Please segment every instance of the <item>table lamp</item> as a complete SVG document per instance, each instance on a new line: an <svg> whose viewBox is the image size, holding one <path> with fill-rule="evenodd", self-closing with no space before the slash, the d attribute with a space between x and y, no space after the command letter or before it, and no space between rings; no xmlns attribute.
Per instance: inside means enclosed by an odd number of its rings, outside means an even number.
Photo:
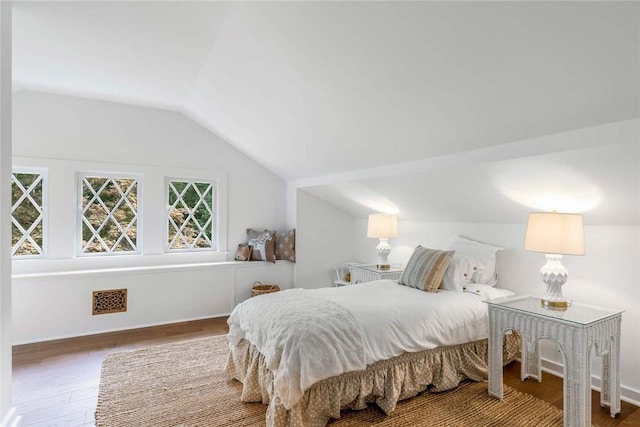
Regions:
<svg viewBox="0 0 640 427"><path fill-rule="evenodd" d="M539 271L546 286L546 294L541 301L543 306L559 309L565 309L569 307L571 302L565 299L562 293L562 288L568 277L568 271L561 263L562 255L584 255L584 241L583 218L581 214L574 214L551 212L553 213L530 213L528 220L524 246L525 250L545 253L547 262Z"/></svg>
<svg viewBox="0 0 640 427"><path fill-rule="evenodd" d="M388 262L388 256L391 250L391 247L388 242L389 238L397 237L398 233L397 222L397 216L392 214L369 214L368 221L367 238L379 238L379 243L376 249L377 250L378 260L377 268L380 270L390 270L390 265Z"/></svg>

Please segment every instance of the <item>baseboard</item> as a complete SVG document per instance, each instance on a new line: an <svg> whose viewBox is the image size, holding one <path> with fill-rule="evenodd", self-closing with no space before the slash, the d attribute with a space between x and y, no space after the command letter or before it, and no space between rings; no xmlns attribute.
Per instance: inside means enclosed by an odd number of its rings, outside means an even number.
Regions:
<svg viewBox="0 0 640 427"><path fill-rule="evenodd" d="M640 391L621 385L621 400L640 407ZM550 374L563 378L563 364L555 362L548 359L542 358L541 365L542 370ZM592 374L591 379L591 388L600 392L601 386L601 378Z"/></svg>
<svg viewBox="0 0 640 427"><path fill-rule="evenodd" d="M14 407L9 410L9 411L5 417L0 425L0 427L18 427L20 423L22 417L18 415L16 415L16 408Z"/></svg>
<svg viewBox="0 0 640 427"><path fill-rule="evenodd" d="M166 321L154 322L137 325L125 326L114 328L108 328L94 331L90 331L73 334L58 335L46 337L42 337L31 340L17 341L12 343L12 346L16 346L33 344L50 341L76 338L125 331L171 325L179 323L211 319L223 317L228 317L231 312L219 314L197 317L178 319L174 319ZM4 427L1 424L0 427Z"/></svg>

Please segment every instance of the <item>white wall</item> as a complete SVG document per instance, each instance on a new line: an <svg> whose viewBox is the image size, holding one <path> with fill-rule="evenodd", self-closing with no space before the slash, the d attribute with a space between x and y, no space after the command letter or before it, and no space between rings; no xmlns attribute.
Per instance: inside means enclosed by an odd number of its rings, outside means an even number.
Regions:
<svg viewBox="0 0 640 427"><path fill-rule="evenodd" d="M563 292L566 297L577 302L624 310L622 321L621 375L624 398L640 402L640 366L637 362L637 356L640 352L640 333L637 326L640 322L640 244L639 240L640 226L589 226L587 212L585 218L585 234L586 256L563 256L563 263L569 271L569 280L563 287ZM399 238L389 240L393 250L389 257L390 262L406 264L415 246L420 245L435 248L446 248L449 238L455 233L506 248L498 253L499 277L498 286L511 290L519 294L543 295L545 289L539 274L539 268L546 262L542 254L522 250L526 224L504 224L434 223L399 221ZM362 254L369 260L376 260L375 243L366 238L366 219L356 220L356 253ZM554 370L560 369L561 357L553 345L545 343L543 347L543 357L548 359L547 368ZM600 377L601 367L600 358L592 357L592 372L596 377Z"/></svg>
<svg viewBox="0 0 640 427"><path fill-rule="evenodd" d="M13 108L14 112L13 157L31 157L127 164L197 169L228 173L228 243L230 250L246 238L246 227L265 227L285 229L285 185L282 180L207 130L180 113L108 102L31 92L17 92L14 97Z"/></svg>
<svg viewBox="0 0 640 427"><path fill-rule="evenodd" d="M228 314L235 303L247 298L253 280L272 281L285 288L293 285L293 264L285 261L274 264L263 262L214 264L234 258L236 245L246 241L246 227L285 230L285 185L283 181L246 156L180 113L108 102L31 92L17 92L13 98L13 161L15 165L48 167L50 180L49 191L49 260L18 260L13 262L13 343L30 342ZM76 258L75 170L117 171L143 174L142 255ZM226 239L220 245L230 253L165 254L163 249L164 223L164 177L177 175L191 177L221 177L226 191ZM129 304L128 313L91 316L91 290L128 288Z"/></svg>
<svg viewBox="0 0 640 427"><path fill-rule="evenodd" d="M296 266L296 275L295 286L305 288L318 288L332 285L334 278L334 268L341 263L358 260L355 249L355 220L350 215L303 191L297 190Z"/></svg>
<svg viewBox="0 0 640 427"><path fill-rule="evenodd" d="M283 290L292 286L293 264L287 261L279 261L275 264L264 262L242 262L187 264L172 266L134 267L118 269L58 272L60 273L13 275L13 344L20 344L170 323L228 315L236 304L248 298L254 281L278 284ZM116 289L128 289L128 305L126 313L92 315L92 292L97 290Z"/></svg>

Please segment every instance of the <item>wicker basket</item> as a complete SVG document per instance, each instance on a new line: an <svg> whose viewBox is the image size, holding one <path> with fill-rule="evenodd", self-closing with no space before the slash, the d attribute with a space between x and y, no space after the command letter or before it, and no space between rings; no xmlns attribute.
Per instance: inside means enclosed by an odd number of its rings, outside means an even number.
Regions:
<svg viewBox="0 0 640 427"><path fill-rule="evenodd" d="M251 293L251 297L276 292L280 290L279 286L275 284L263 284L259 281L255 281L252 287Z"/></svg>

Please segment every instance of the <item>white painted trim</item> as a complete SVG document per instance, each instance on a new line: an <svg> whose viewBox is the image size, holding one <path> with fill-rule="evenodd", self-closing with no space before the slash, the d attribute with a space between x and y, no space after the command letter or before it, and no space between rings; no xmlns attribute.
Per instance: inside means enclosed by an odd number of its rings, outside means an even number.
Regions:
<svg viewBox="0 0 640 427"><path fill-rule="evenodd" d="M0 201L0 240L1 244L0 249L0 417L3 417L3 425L13 425L12 419L15 409L11 408L12 392L12 322L11 245L7 243L11 241L11 212L10 201L12 154L12 94L11 90L12 80L12 10L13 2L0 2Z"/></svg>
<svg viewBox="0 0 640 427"><path fill-rule="evenodd" d="M93 276L118 275L145 274L163 271L163 272L190 269L188 270L199 269L212 268L216 269L221 268L246 268L257 267L272 264L265 261L256 261L250 262L244 261L225 261L221 262L213 262L193 263L162 265L98 269L74 270L70 270L50 272L34 273L16 274L12 275L12 279L35 279L69 277L85 276L89 277ZM280 260L276 262L289 262Z"/></svg>
<svg viewBox="0 0 640 427"><path fill-rule="evenodd" d="M22 416L20 415L16 415L16 407L12 407L7 414L0 425L0 427L18 427L22 418Z"/></svg>
<svg viewBox="0 0 640 427"><path fill-rule="evenodd" d="M541 358L542 370L547 373L564 379L563 373L564 369L563 364L545 358ZM636 406L640 406L640 391L621 385L621 400L632 404ZM593 390L600 391L601 378L591 374L591 387Z"/></svg>

